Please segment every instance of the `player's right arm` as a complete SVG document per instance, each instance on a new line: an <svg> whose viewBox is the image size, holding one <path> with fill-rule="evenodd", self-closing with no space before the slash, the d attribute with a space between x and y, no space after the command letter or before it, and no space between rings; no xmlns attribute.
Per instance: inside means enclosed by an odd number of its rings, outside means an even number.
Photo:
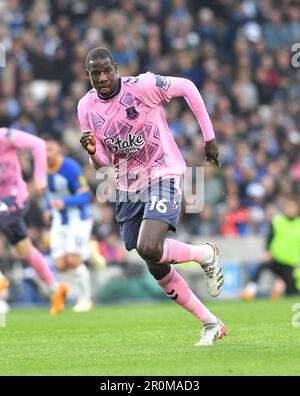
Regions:
<svg viewBox="0 0 300 396"><path fill-rule="evenodd" d="M92 167L96 170L102 167L110 165L110 161L109 156L102 143L96 138L95 134L90 125L87 116L85 100L85 97L79 101L78 106L78 118L81 129L81 135L80 142L83 148L88 152L89 156L89 160Z"/></svg>

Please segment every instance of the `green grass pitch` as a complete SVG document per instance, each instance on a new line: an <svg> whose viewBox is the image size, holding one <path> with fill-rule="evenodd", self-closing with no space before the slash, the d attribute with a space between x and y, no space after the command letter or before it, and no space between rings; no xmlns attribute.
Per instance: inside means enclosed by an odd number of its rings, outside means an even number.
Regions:
<svg viewBox="0 0 300 396"><path fill-rule="evenodd" d="M49 316L47 309L14 310L7 315L7 327L0 329L0 375L101 375L105 376L142 375L300 375L300 327L292 327L292 305L300 302L300 298L277 301L259 300L251 302L231 301L219 301L207 304L225 323L230 334L212 347L200 348L194 347L194 343L198 341L199 325L191 315L172 303L111 306L97 307L89 314L76 314L68 310L56 317Z"/></svg>

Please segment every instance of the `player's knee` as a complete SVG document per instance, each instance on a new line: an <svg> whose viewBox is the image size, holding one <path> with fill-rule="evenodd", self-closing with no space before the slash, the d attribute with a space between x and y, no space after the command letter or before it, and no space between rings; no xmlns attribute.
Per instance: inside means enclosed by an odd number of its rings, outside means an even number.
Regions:
<svg viewBox="0 0 300 396"><path fill-rule="evenodd" d="M54 260L54 263L56 268L59 272L63 272L67 270L67 266L65 257L64 257Z"/></svg>
<svg viewBox="0 0 300 396"><path fill-rule="evenodd" d="M68 254L66 258L66 261L68 269L74 269L78 267L81 263L81 257L78 255L72 254Z"/></svg>
<svg viewBox="0 0 300 396"><path fill-rule="evenodd" d="M151 263L152 262L147 262L147 266L149 271L151 274L155 279L159 279L160 277L160 269L162 268L158 268L162 266L161 264Z"/></svg>
<svg viewBox="0 0 300 396"><path fill-rule="evenodd" d="M148 269L152 276L156 279L157 277L157 264L149 262L147 262L147 265Z"/></svg>
<svg viewBox="0 0 300 396"><path fill-rule="evenodd" d="M160 264L156 263L146 262L148 269L151 274L156 280L160 280L164 278L167 274L168 275L171 270L171 266L168 264Z"/></svg>
<svg viewBox="0 0 300 396"><path fill-rule="evenodd" d="M152 241L139 241L137 247L137 251L139 254L145 261L150 262L159 262L162 256L162 247L159 243Z"/></svg>
<svg viewBox="0 0 300 396"><path fill-rule="evenodd" d="M15 256L19 259L27 259L30 254L32 247L31 241L27 238L23 240L22 240L15 245L14 250Z"/></svg>

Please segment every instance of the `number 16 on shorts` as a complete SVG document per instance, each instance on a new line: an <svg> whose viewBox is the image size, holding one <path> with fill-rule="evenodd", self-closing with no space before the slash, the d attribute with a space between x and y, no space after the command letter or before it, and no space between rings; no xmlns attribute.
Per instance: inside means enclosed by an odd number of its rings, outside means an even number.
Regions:
<svg viewBox="0 0 300 396"><path fill-rule="evenodd" d="M158 200L158 197L156 196L152 196L151 199L151 204L149 208L150 211L156 210L160 213L161 213L165 214L167 211L167 207L166 203L167 201L165 198Z"/></svg>
<svg viewBox="0 0 300 396"><path fill-rule="evenodd" d="M144 218L156 220L163 221L169 224L171 230L176 231L177 226L180 214L181 206L180 201L178 201L176 196L171 199L171 200L166 198L162 198L157 195L153 195L147 203L145 207Z"/></svg>

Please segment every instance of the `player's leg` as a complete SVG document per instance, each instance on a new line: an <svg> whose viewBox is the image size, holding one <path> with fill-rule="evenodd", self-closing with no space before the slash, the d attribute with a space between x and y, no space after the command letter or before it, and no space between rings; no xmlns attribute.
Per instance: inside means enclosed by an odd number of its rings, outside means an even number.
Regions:
<svg viewBox="0 0 300 396"><path fill-rule="evenodd" d="M53 293L57 291L57 284L43 256L32 244L27 235L27 227L23 217L26 209L8 214L5 228L3 228L3 232L7 237L14 254L17 258L25 260L30 266L34 268L40 278L48 287L49 291Z"/></svg>
<svg viewBox="0 0 300 396"><path fill-rule="evenodd" d="M6 313L11 309L6 301L7 294L7 290L9 286L9 282L8 280L3 274L0 269L0 315Z"/></svg>
<svg viewBox="0 0 300 396"><path fill-rule="evenodd" d="M54 256L52 256L53 262L55 267L58 272L59 286L59 292L57 293L53 296L51 298L52 305L50 309L50 314L54 315L58 314L64 310L65 306L65 300L67 295L69 291L69 288L66 282L62 279L61 278L61 274L67 271L67 268L66 255L56 257L54 253ZM57 254L59 254L58 250L57 249Z"/></svg>
<svg viewBox="0 0 300 396"><path fill-rule="evenodd" d="M4 275L0 269L0 313L5 313L9 311L9 306L6 301L7 295L8 295L7 291L9 287L9 281ZM9 213L5 211L1 211L0 216L0 230L6 235L9 240L12 236L7 232L9 223L10 222Z"/></svg>
<svg viewBox="0 0 300 396"><path fill-rule="evenodd" d="M135 205L125 202L117 205L117 219L119 223L121 235L127 250L137 249L141 257L145 259L150 272L165 292L167 296L175 301L185 309L192 313L198 319L204 324L204 327L199 346L209 345L213 344L218 338L222 338L226 332L224 325L210 312L192 292L183 278L171 267L170 262L180 262L172 258L168 261L160 261L164 253L165 243L165 237L171 223L173 231L175 231L180 211L180 205L173 200L166 203L166 209L153 205L154 199L142 206L139 202ZM182 261L187 261L188 258L184 257ZM157 210L149 210L155 208L156 206ZM160 191L158 191L158 196L160 195Z"/></svg>
<svg viewBox="0 0 300 396"><path fill-rule="evenodd" d="M88 260L90 255L89 244L92 226L92 220L85 220L73 225L69 229L66 245L67 259L67 264L69 271L72 271L73 278L77 285L79 293L77 303L73 308L74 312L87 312L91 310L93 306L91 292L91 279L89 270L85 264L85 260Z"/></svg>
<svg viewBox="0 0 300 396"><path fill-rule="evenodd" d="M51 257L58 272L58 277L64 284L68 284L67 289L67 293L69 290L69 283L65 277L69 271L67 260L67 249L66 249L68 237L68 230L67 226L62 224L53 222L51 225L50 234L50 249ZM61 312L64 308L64 301L60 301L60 300L53 301L53 305L51 309L51 314L57 314Z"/></svg>
<svg viewBox="0 0 300 396"><path fill-rule="evenodd" d="M169 227L167 223L156 220L144 220L140 228L140 218L135 222L132 218L131 221L123 223L121 229L121 234L127 249L131 250L135 247L141 256L146 261L149 271L170 299L172 299L195 316L202 322L217 322L217 320L191 291L185 281L175 270L169 263L160 263L155 261L159 261L164 243L164 239Z"/></svg>
<svg viewBox="0 0 300 396"><path fill-rule="evenodd" d="M200 245L193 245L185 243L169 238L159 238L161 245L155 245L148 232L151 227L151 223L145 221L158 220L166 223L166 229L176 230L181 208L181 194L177 182L173 179L166 179L153 183L149 191L144 211L143 221L139 235L138 250L141 256L147 261L165 264L169 263L173 264L194 261L198 262L204 271L206 283L210 294L215 297L220 294L224 283L224 278L220 263L219 253L216 246L208 243Z"/></svg>
<svg viewBox="0 0 300 396"><path fill-rule="evenodd" d="M86 312L90 311L93 307L91 295L91 279L89 270L83 262L81 256L77 254L71 253L67 253L67 263L69 271L72 271L73 277L78 287L79 293L77 302L73 309L74 312Z"/></svg>
<svg viewBox="0 0 300 396"><path fill-rule="evenodd" d="M286 289L286 285L284 281L280 278L276 278L273 283L272 286L271 293L270 291L269 297L273 300L277 300L282 297L283 294Z"/></svg>
<svg viewBox="0 0 300 396"><path fill-rule="evenodd" d="M280 287L278 283L278 290L273 291L271 297L274 299L281 297L285 289L286 294L288 295L292 295L296 293L297 293L296 285L295 284L295 280L293 276L293 272L294 268L288 265L286 265L275 260L273 260L272 263L271 269L284 283L285 287Z"/></svg>
<svg viewBox="0 0 300 396"><path fill-rule="evenodd" d="M181 242L174 239L167 238L162 241L162 246L154 245L152 240L146 237L150 220L143 220L138 247L138 251L141 257L143 257L145 261L154 260L158 263L165 264L169 263L174 264L183 263L187 261L197 261L201 266L206 276L208 290L213 297L215 297L219 295L223 287L224 279L220 263L219 254L216 246L207 243L203 245L196 246Z"/></svg>
<svg viewBox="0 0 300 396"><path fill-rule="evenodd" d="M288 266L282 264L273 259L270 260L270 261L262 263L252 277L250 281L247 285L242 291L241 295L243 299L247 300L251 300L257 294L258 288L258 283L261 276L264 271L268 270L278 277L274 282L270 295L271 299L277 299L281 297L284 292L284 289L286 289L287 294L293 294L296 292L295 283L292 272L292 268Z"/></svg>
<svg viewBox="0 0 300 396"><path fill-rule="evenodd" d="M0 269L0 298L4 290L6 290L9 286L9 282L7 278L5 277L1 271Z"/></svg>
<svg viewBox="0 0 300 396"><path fill-rule="evenodd" d="M247 301L252 300L257 294L258 290L258 286L259 280L263 272L267 270L271 270L272 272L271 265L271 261L267 261L260 264L253 275L250 280L245 287L241 292L241 298Z"/></svg>
<svg viewBox="0 0 300 396"><path fill-rule="evenodd" d="M200 245L193 245L181 242L173 239L168 238L164 240L163 254L160 260L160 263L170 262L174 264L190 261L195 261L199 263L204 272L207 286L209 293L214 297L218 296L222 290L224 282L224 277L220 263L219 251L215 245L208 243Z"/></svg>
<svg viewBox="0 0 300 396"><path fill-rule="evenodd" d="M9 230L10 220L11 222L10 216L8 212L0 212L0 229L4 234L7 238L10 243L14 236L12 234ZM0 297L3 296L5 290L8 289L9 285L9 281L4 275L0 269Z"/></svg>
<svg viewBox="0 0 300 396"><path fill-rule="evenodd" d="M43 256L32 244L27 235L27 227L24 218L26 211L26 205L25 208L13 212L9 212L1 216L1 229L7 238L15 256L26 261L30 266L34 268L40 278L48 287L49 292L53 293L57 292L58 286Z"/></svg>
<svg viewBox="0 0 300 396"><path fill-rule="evenodd" d="M225 335L226 331L223 325L205 306L191 290L184 279L181 276L170 264L170 262L159 262L163 254L165 236L169 228L168 224L164 222L156 220L143 220L139 234L137 244L137 251L145 260L148 266L150 272L164 291L168 297L176 302L186 310L193 314L203 325L205 330L213 330L208 337L206 333L206 339L207 345L216 341L213 337L220 338Z"/></svg>
<svg viewBox="0 0 300 396"><path fill-rule="evenodd" d="M67 271L68 268L67 264L66 255L62 255L64 256L57 257L53 259L54 264L56 269L59 273L63 273L63 272Z"/></svg>
<svg viewBox="0 0 300 396"><path fill-rule="evenodd" d="M293 276L293 268L283 264L272 258L271 260L260 265L258 270L244 290L242 296L246 299L252 299L251 294L257 293L257 284L262 273L266 270L271 271L277 277L274 282L270 294L270 299L279 299L283 294L285 290L288 295L296 294L295 282Z"/></svg>
<svg viewBox="0 0 300 396"><path fill-rule="evenodd" d="M0 315L9 312L10 308L6 300L7 296L7 290L9 286L9 282L8 280L3 274L0 269Z"/></svg>
<svg viewBox="0 0 300 396"><path fill-rule="evenodd" d="M17 243L14 247L14 250L17 257L26 261L36 272L39 278L44 282L47 287L52 306L50 310L51 314L56 314L63 310L64 306L64 300L67 293L67 288L65 284L57 282L54 277L44 257L40 251L32 245L30 238L25 238Z"/></svg>
<svg viewBox="0 0 300 396"><path fill-rule="evenodd" d="M34 268L39 278L47 285L51 288L55 289L55 285L56 283L54 277L41 252L36 248L32 244L31 240L27 236L26 238L18 242L14 245L13 249L15 256L19 259L25 260L33 268ZM53 292L56 290L50 290Z"/></svg>

